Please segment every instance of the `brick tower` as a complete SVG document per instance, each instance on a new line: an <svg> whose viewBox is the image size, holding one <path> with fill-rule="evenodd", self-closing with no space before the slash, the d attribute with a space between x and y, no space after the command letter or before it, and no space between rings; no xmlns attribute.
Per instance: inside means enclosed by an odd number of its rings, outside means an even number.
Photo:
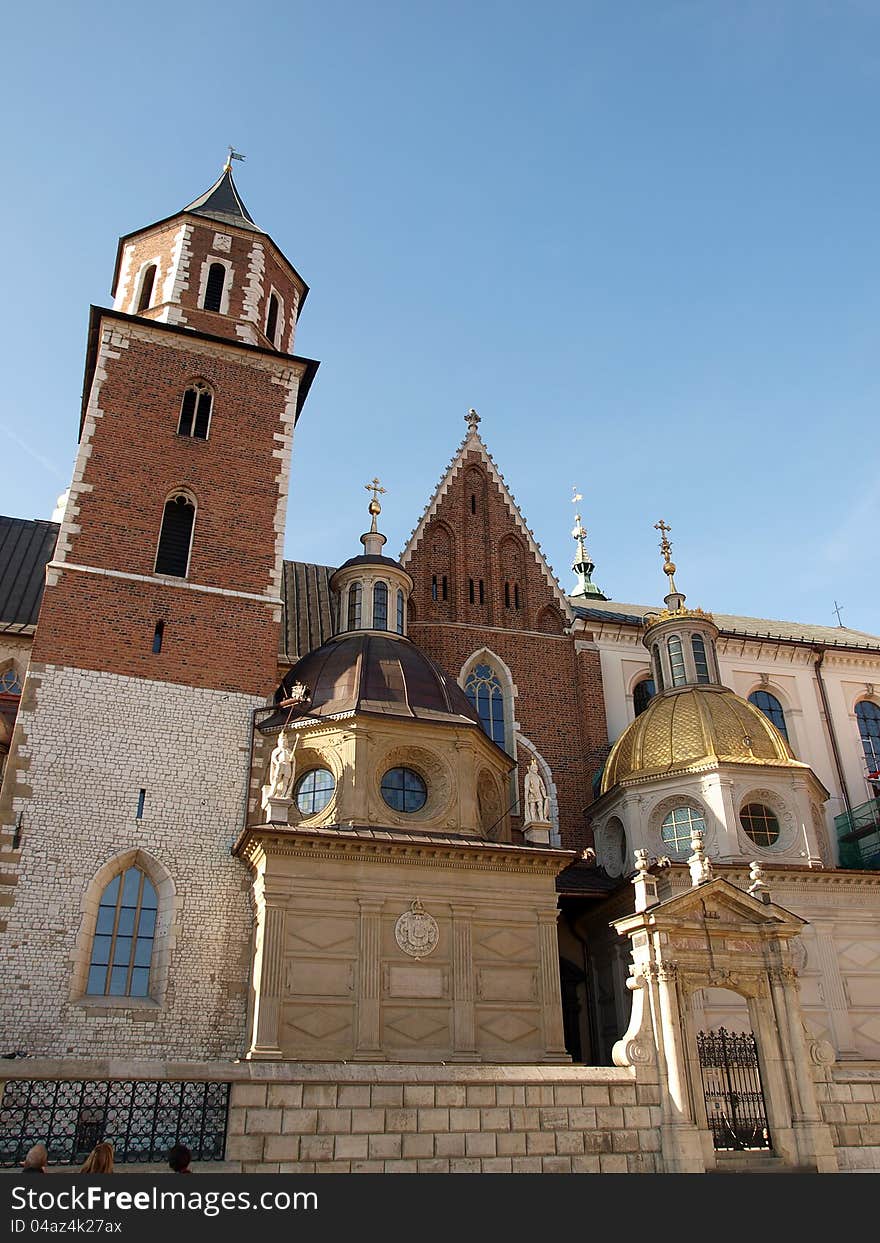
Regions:
<svg viewBox="0 0 880 1243"><path fill-rule="evenodd" d="M246 211L227 165L217 183L182 211L120 239L113 287L114 307L91 309L79 447L69 497L47 583L0 803L8 887L0 895L7 921L0 948L7 988L1 1031L8 1046L42 1054L122 1053L184 1059L238 1054L244 1037L252 926L245 871L228 853L243 818L252 710L266 701L276 682L284 527L294 427L318 364L292 354L295 326L308 288L282 252Z"/></svg>

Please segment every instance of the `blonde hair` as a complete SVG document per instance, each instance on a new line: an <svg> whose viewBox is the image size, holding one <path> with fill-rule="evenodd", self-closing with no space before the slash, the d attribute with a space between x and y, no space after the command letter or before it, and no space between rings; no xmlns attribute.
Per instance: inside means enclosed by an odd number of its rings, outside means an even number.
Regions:
<svg viewBox="0 0 880 1243"><path fill-rule="evenodd" d="M114 1169L114 1153L113 1146L107 1142L100 1142L95 1146L83 1165L80 1172L96 1174L112 1173Z"/></svg>

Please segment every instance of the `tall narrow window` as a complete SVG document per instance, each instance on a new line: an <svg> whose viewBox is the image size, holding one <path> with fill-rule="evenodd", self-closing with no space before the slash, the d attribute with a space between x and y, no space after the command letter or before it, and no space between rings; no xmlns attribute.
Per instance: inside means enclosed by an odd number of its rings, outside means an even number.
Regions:
<svg viewBox="0 0 880 1243"><path fill-rule="evenodd" d="M675 635L668 639L668 650L673 687L683 685L687 682L681 639Z"/></svg>
<svg viewBox="0 0 880 1243"><path fill-rule="evenodd" d="M442 592L442 600L446 601L448 598L448 579L446 575L443 575L441 584Z"/></svg>
<svg viewBox="0 0 880 1243"><path fill-rule="evenodd" d="M207 440L212 407L212 392L208 385L198 381L185 391L182 398L178 429L178 435Z"/></svg>
<svg viewBox="0 0 880 1243"><path fill-rule="evenodd" d="M355 583L350 586L348 595L347 628L350 631L361 628L361 617L362 591L361 584Z"/></svg>
<svg viewBox="0 0 880 1243"><path fill-rule="evenodd" d="M203 302L204 309L217 312L221 310L226 274L226 267L220 263L210 264Z"/></svg>
<svg viewBox="0 0 880 1243"><path fill-rule="evenodd" d="M431 594L432 601L438 601L438 580L437 575L433 575L432 577Z"/></svg>
<svg viewBox="0 0 880 1243"><path fill-rule="evenodd" d="M775 696L764 690L758 690L749 695L749 702L758 708L779 730L788 741L788 737L784 711L780 702Z"/></svg>
<svg viewBox="0 0 880 1243"><path fill-rule="evenodd" d="M405 604L403 591L398 588L396 600L396 629L398 634L402 635L404 632L404 614Z"/></svg>
<svg viewBox="0 0 880 1243"><path fill-rule="evenodd" d="M154 286L157 268L155 264L151 264L144 270L141 286L140 295L138 301L137 308L138 314L151 306Z"/></svg>
<svg viewBox="0 0 880 1243"><path fill-rule="evenodd" d="M880 707L871 701L863 700L856 705L855 711L865 758L869 770L872 774L880 769Z"/></svg>
<svg viewBox="0 0 880 1243"><path fill-rule="evenodd" d="M653 680L649 677L645 677L634 686L633 693L633 703L635 716L639 715L647 708L648 704L655 693L655 685Z"/></svg>
<svg viewBox="0 0 880 1243"><path fill-rule="evenodd" d="M279 307L278 297L272 292L269 299L266 326L266 335L272 344L276 345L276 336Z"/></svg>
<svg viewBox="0 0 880 1243"><path fill-rule="evenodd" d="M484 602L484 580L479 580L478 585L478 589L479 603L482 605Z"/></svg>
<svg viewBox="0 0 880 1243"><path fill-rule="evenodd" d="M167 501L164 508L162 525L155 565L155 573L180 577L186 577L188 570L195 510L193 503L185 494L178 494Z"/></svg>
<svg viewBox="0 0 880 1243"><path fill-rule="evenodd" d="M387 629L388 617L388 592L387 585L383 582L379 582L374 585L373 592L373 610L372 625L374 629Z"/></svg>
<svg viewBox="0 0 880 1243"><path fill-rule="evenodd" d="M692 647L694 659L697 682L706 684L710 683L710 677L707 654L704 642L702 637L698 635L692 635Z"/></svg>
<svg viewBox="0 0 880 1243"><path fill-rule="evenodd" d="M515 610L519 610L520 606L520 599L519 584L514 582L514 606Z"/></svg>
<svg viewBox="0 0 880 1243"><path fill-rule="evenodd" d="M471 514L476 514L477 510L476 495L471 493L470 502Z"/></svg>
<svg viewBox="0 0 880 1243"><path fill-rule="evenodd" d="M655 644L652 650L652 658L654 669L654 679L656 687L659 692L663 692L664 688L664 684L661 658L660 654L659 645Z"/></svg>
<svg viewBox="0 0 880 1243"><path fill-rule="evenodd" d="M504 749L505 743L504 703L501 681L490 665L476 665L465 682L465 693L477 712L484 730L490 738Z"/></svg>
<svg viewBox="0 0 880 1243"><path fill-rule="evenodd" d="M469 579L469 603L474 605L475 601L475 585L473 579Z"/></svg>
<svg viewBox="0 0 880 1243"><path fill-rule="evenodd" d="M510 582L505 582L505 607L509 609L511 604L510 586Z"/></svg>
<svg viewBox="0 0 880 1243"><path fill-rule="evenodd" d="M162 651L162 646L164 630L164 621L158 620L155 626L152 648L153 654L158 654Z"/></svg>
<svg viewBox="0 0 880 1243"><path fill-rule="evenodd" d="M156 890L147 876L138 868L133 866L114 878L104 890L99 905L86 991L91 995L147 997L149 993L149 976L158 904Z"/></svg>

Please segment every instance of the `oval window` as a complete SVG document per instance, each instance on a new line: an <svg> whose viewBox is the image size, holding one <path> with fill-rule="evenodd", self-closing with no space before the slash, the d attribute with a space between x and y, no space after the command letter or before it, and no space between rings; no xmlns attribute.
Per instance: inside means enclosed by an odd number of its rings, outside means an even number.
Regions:
<svg viewBox="0 0 880 1243"><path fill-rule="evenodd" d="M696 830L705 833L706 828L705 819L699 811L687 806L674 808L664 819L661 828L661 838L672 854L683 855L690 851L692 833Z"/></svg>
<svg viewBox="0 0 880 1243"><path fill-rule="evenodd" d="M761 847L768 848L772 847L777 843L780 833L779 823L775 814L763 804L751 803L744 806L740 813L741 824L748 835L755 844Z"/></svg>
<svg viewBox="0 0 880 1243"><path fill-rule="evenodd" d="M318 768L305 773L299 780L295 788L295 797L298 810L305 816L310 816L316 814L325 808L330 801L335 789L335 780L332 773L328 769Z"/></svg>
<svg viewBox="0 0 880 1243"><path fill-rule="evenodd" d="M384 802L397 812L411 813L420 810L427 802L427 787L422 777L411 769L400 767L386 771L381 783L381 791Z"/></svg>

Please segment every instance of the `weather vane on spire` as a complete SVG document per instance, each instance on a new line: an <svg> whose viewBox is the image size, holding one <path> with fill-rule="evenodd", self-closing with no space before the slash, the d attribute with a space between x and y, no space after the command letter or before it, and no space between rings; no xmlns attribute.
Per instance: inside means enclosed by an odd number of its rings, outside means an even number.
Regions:
<svg viewBox="0 0 880 1243"><path fill-rule="evenodd" d="M664 559L664 564L663 569L669 579L670 591L674 593L676 589L674 581L674 574L676 570L676 566L671 559L671 544L668 538L668 534L672 528L662 519L654 524L655 528L661 532L661 541L659 546Z"/></svg>
<svg viewBox="0 0 880 1243"><path fill-rule="evenodd" d="M465 416L465 420L468 425L470 433L476 433L478 426L481 421L480 417L475 409L470 408Z"/></svg>
<svg viewBox="0 0 880 1243"><path fill-rule="evenodd" d="M575 525L572 531L572 536L578 543L578 561L574 565L588 561L585 545L585 541L587 536L587 531L583 526L581 514L576 509L575 516ZM579 502L583 500L583 496L577 490L576 486L572 486L572 505L578 506Z"/></svg>
<svg viewBox="0 0 880 1243"><path fill-rule="evenodd" d="M231 172L233 160L243 161L247 158L243 154L236 152L231 145L228 148L228 154L223 172Z"/></svg>

